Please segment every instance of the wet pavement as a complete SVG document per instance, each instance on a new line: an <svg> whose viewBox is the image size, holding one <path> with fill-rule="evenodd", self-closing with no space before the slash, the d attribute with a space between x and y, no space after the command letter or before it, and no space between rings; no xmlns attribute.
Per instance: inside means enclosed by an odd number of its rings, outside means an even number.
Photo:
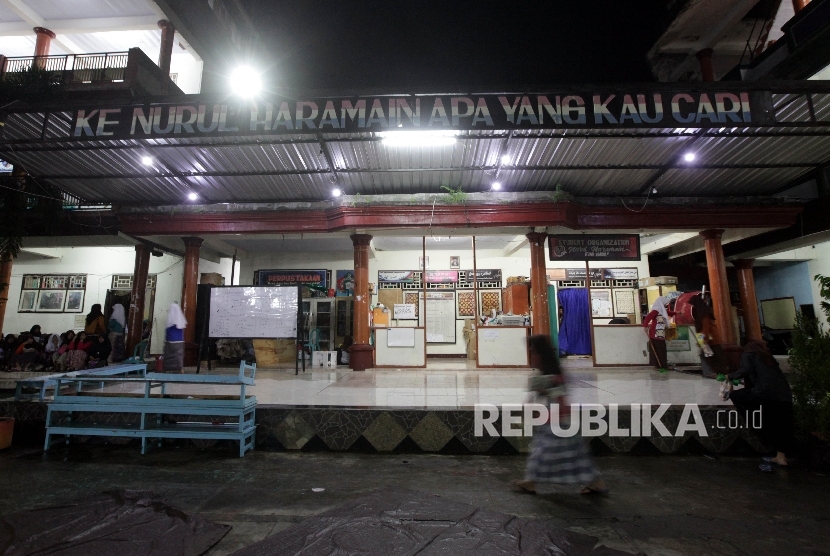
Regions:
<svg viewBox="0 0 830 556"><path fill-rule="evenodd" d="M375 455L349 453L253 452L241 459L220 448L204 450L169 445L140 457L135 447L77 443L67 449L59 447L46 456L39 450L14 448L0 452L0 474L3 478L0 515L51 505L114 489L152 490L174 507L234 527L208 554L215 556L230 554L320 514L373 493L412 491L414 496L439 496L449 504L468 504L483 511L514 515L529 519L545 519L553 527L597 537L601 546L634 554L640 553L652 555L830 554L830 477L796 466L767 475L757 471L758 457L724 457L714 460L699 456L605 456L596 460L612 490L608 497L580 496L577 487L553 487L536 496L515 492L508 482L521 477L525 459L521 456Z"/></svg>

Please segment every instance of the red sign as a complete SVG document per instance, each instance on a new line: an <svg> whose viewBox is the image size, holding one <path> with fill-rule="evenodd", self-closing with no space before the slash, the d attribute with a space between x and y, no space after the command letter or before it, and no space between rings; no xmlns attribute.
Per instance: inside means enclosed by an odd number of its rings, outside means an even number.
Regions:
<svg viewBox="0 0 830 556"><path fill-rule="evenodd" d="M571 234L569 235L552 235L548 237L549 247L549 260L554 261L603 261L640 260L640 235L623 235Z"/></svg>
<svg viewBox="0 0 830 556"><path fill-rule="evenodd" d="M425 279L427 283L458 283L459 275L458 271L426 271L426 277Z"/></svg>

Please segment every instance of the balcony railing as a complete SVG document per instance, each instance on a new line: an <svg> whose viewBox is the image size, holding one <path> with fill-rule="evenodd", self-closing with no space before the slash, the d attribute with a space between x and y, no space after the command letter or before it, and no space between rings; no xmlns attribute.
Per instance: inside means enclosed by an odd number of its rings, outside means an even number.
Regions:
<svg viewBox="0 0 830 556"><path fill-rule="evenodd" d="M10 57L5 59L0 70L0 74L14 73L28 71L34 66L45 71L60 73L62 82L66 84L77 83L116 82L124 80L128 64L129 52L113 52L111 53L101 53L43 56L17 57Z"/></svg>

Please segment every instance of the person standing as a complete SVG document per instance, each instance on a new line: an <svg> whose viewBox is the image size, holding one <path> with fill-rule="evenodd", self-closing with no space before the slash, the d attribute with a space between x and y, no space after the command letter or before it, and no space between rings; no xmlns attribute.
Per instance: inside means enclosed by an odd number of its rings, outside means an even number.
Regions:
<svg viewBox="0 0 830 556"><path fill-rule="evenodd" d="M105 319L100 304L94 304L91 308L90 313L86 316L84 332L85 332L87 336L91 336L106 335L107 331Z"/></svg>
<svg viewBox="0 0 830 556"><path fill-rule="evenodd" d="M185 349L184 336L184 330L187 326L187 322L183 313L179 305L175 302L170 305L167 318L163 359L163 370L166 372L183 372L184 354Z"/></svg>
<svg viewBox="0 0 830 556"><path fill-rule="evenodd" d="M122 304L115 304L112 309L112 313L108 322L109 335L108 339L111 347L111 352L108 359L109 363L117 362L121 362L126 358L124 337L125 333L126 319L125 309Z"/></svg>
<svg viewBox="0 0 830 556"><path fill-rule="evenodd" d="M664 296L660 296L655 301L652 306L650 311L643 320L642 325L646 328L649 339L650 349L649 357L650 363L658 369L664 369L668 368L666 341L666 330L669 325L670 319L675 313L668 308L669 300Z"/></svg>
<svg viewBox="0 0 830 556"><path fill-rule="evenodd" d="M526 492L535 494L537 483L543 482L561 484L584 484L580 494L608 494L608 488L601 474L592 461L587 444L578 433L569 437L560 437L555 434L548 423L534 427L530 453L527 464L524 480L514 482L515 486ZM570 414L570 407L566 398L565 378L563 374L550 337L545 335L533 335L528 340L531 358L531 365L541 371L542 377L534 377L530 387L536 392L540 402L549 407L553 404L558 404L561 425L567 428ZM557 410L555 405L550 411Z"/></svg>
<svg viewBox="0 0 830 556"><path fill-rule="evenodd" d="M766 348L765 341L751 341L745 345L741 360L741 366L739 370L726 376L728 380L744 379L744 388L735 390L730 393L730 399L738 410L745 416L750 415L757 410L761 410L761 428L755 430L762 442L774 449L777 454L773 457L765 457L760 467L762 471L771 472L771 465L788 466L786 453L791 447L793 437L794 417L791 388L777 361Z"/></svg>

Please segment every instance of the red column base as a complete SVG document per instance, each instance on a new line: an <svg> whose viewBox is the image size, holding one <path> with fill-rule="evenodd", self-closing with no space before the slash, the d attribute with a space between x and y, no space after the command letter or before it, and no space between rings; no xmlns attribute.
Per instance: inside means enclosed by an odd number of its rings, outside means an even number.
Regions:
<svg viewBox="0 0 830 556"><path fill-rule="evenodd" d="M373 356L374 346L366 344L359 345L355 344L350 347L349 354L350 368L356 371L363 371L374 366L374 361Z"/></svg>

